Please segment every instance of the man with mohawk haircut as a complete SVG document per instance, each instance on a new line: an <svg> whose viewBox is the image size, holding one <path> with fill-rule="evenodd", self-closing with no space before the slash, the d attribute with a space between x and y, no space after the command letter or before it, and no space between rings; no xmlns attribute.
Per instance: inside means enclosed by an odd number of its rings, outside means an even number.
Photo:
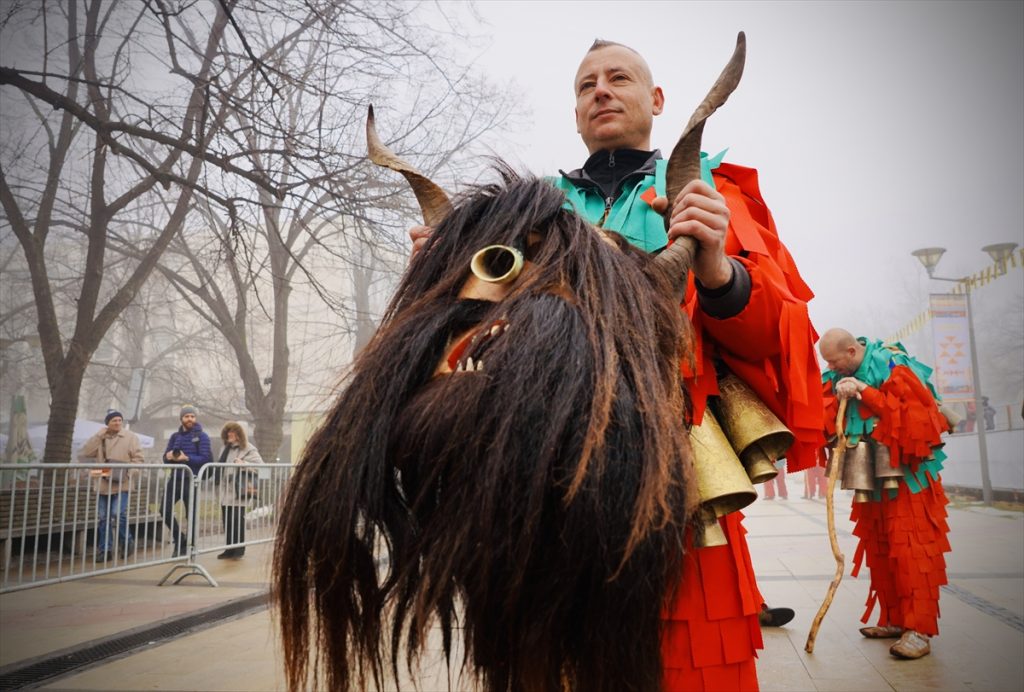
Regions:
<svg viewBox="0 0 1024 692"><path fill-rule="evenodd" d="M819 451L825 444L819 425L824 402L818 384L820 372L813 348L818 337L809 319L807 303L813 296L778 236L772 216L760 194L756 170L741 167L701 153L701 177L688 182L670 204L665 192L668 161L650 145L654 117L661 114L666 100L643 57L633 48L599 38L590 46L574 78L576 127L590 155L581 168L563 173L552 181L567 197L567 207L605 231L613 231L641 250L657 254L679 238L694 238L697 246L683 304L695 332L695 360L682 363L692 407L691 424L700 425L709 399L719 394L716 372L724 368L741 378L796 436L785 456L789 473L819 465ZM756 650L763 647L759 625L779 626L793 618L791 608L767 608L757 588L739 511L719 518L729 545L695 549L688 535L681 588L664 610L663 657L665 690L757 690ZM433 229L421 225L410 229L414 256L425 244Z"/></svg>
<svg viewBox="0 0 1024 692"><path fill-rule="evenodd" d="M718 394L716 370L724 367L745 381L796 436L786 455L790 473L818 465L817 450L824 446L819 424L822 404L813 345L817 337L808 317L807 304L812 295L778 236L772 217L760 195L756 171L701 154L701 179L690 180L672 201L668 225L662 216L670 207L666 195L666 160L650 146L653 117L661 113L666 99L642 56L625 45L599 39L593 43L577 70L574 82L576 127L590 155L581 168L563 174L555 181L579 215L607 230L616 232L647 252L659 252L682 237L694 238L697 248L683 304L697 337L695 367L684 366L694 425L700 424L709 398ZM663 657L665 690L756 690L755 650L762 647L758 621L771 625L793 616L789 609L766 609L756 584L739 511L719 519L730 545L695 548L689 535L681 589L664 611Z"/></svg>

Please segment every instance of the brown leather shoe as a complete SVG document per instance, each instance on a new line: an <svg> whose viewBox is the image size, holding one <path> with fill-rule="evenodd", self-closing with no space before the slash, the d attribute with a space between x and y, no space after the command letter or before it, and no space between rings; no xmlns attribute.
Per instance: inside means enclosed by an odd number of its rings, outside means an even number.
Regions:
<svg viewBox="0 0 1024 692"><path fill-rule="evenodd" d="M930 637L912 630L906 630L898 642L890 648L890 654L896 658L905 659L917 659L930 654Z"/></svg>
<svg viewBox="0 0 1024 692"><path fill-rule="evenodd" d="M902 636L904 632L903 628L896 626L875 626L860 628L860 632L864 637L872 639L881 639L898 638Z"/></svg>

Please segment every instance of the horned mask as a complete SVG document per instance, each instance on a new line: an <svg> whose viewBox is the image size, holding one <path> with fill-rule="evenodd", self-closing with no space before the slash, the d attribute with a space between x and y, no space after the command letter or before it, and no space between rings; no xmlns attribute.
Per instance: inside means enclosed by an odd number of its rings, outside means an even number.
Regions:
<svg viewBox="0 0 1024 692"><path fill-rule="evenodd" d="M274 577L290 688L308 688L309 661L328 689L380 689L406 659L411 669L434 638L473 684L487 690L658 690L661 682L659 615L680 579L686 520L695 507L680 361L689 356L688 324L679 306L679 287L693 250L678 242L654 259L614 235L605 236L565 207L563 194L548 183L499 168L497 181L453 199L382 145L370 113L367 132L372 160L402 172L413 186L433 235L404 276L375 337L359 355L333 407L307 446L290 486L276 546ZM742 61L742 34L736 54L670 158L669 195L699 173L699 139L704 119L724 100L722 78L737 81Z"/></svg>

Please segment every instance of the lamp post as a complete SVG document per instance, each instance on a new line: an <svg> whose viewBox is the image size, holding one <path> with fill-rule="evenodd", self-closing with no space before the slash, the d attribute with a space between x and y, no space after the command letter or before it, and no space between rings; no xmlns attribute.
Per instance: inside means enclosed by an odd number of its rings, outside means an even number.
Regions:
<svg viewBox="0 0 1024 692"><path fill-rule="evenodd" d="M910 253L921 261L931 279L963 284L966 297L969 341L971 353L972 378L974 385L974 396L976 423L980 459L983 499L984 504L992 505L992 490L988 462L987 444L984 420L984 410L981 398L981 385L973 319L973 310L971 298L972 291L971 282L963 278L959 279L935 276L934 271L946 249L938 247L930 247L916 250ZM1005 273L1005 263L1017 246L1016 243L997 243L982 248L997 264Z"/></svg>

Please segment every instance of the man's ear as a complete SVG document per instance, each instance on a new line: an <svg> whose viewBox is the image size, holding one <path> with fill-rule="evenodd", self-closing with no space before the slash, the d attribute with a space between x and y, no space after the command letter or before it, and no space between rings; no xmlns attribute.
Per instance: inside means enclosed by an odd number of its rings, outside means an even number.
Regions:
<svg viewBox="0 0 1024 692"><path fill-rule="evenodd" d="M657 86L653 86L651 91L652 101L652 111L653 115L660 115L663 111L665 100L664 94L661 87Z"/></svg>
<svg viewBox="0 0 1024 692"><path fill-rule="evenodd" d="M578 109L574 107L574 117L576 124L578 134L579 133L581 132L580 122L579 118Z"/></svg>

